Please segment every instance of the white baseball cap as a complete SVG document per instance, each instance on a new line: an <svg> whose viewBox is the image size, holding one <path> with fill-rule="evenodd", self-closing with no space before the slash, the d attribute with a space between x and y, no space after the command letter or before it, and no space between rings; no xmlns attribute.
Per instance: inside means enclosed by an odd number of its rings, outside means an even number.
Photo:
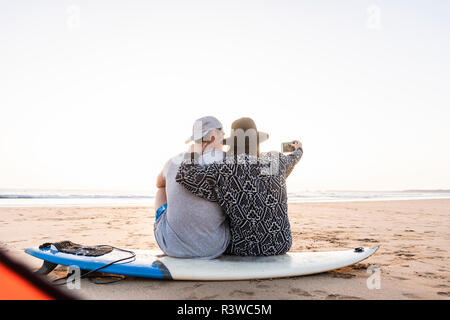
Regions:
<svg viewBox="0 0 450 320"><path fill-rule="evenodd" d="M200 118L195 121L193 126L192 135L184 142L187 143L202 139L207 133L214 129L222 129L223 127L221 122L216 118L212 116L206 116L201 118Z"/></svg>

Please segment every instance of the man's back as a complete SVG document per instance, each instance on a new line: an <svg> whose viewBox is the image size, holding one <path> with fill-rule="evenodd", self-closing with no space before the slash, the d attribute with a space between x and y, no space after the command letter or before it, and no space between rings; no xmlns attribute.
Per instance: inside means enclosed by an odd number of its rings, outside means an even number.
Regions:
<svg viewBox="0 0 450 320"><path fill-rule="evenodd" d="M206 200L196 196L175 181L175 178L180 164L184 158L185 154L180 154L167 162L163 171L163 175L166 181L167 207L167 212L161 216L155 224L155 237L161 249L167 254L171 256L188 258L191 257L199 257L207 259L211 259L217 257L225 251L228 245L230 237L228 221L226 216L218 204ZM214 153L206 153L200 158L200 163L211 163L215 161L221 161L223 158L223 152L217 151Z"/></svg>

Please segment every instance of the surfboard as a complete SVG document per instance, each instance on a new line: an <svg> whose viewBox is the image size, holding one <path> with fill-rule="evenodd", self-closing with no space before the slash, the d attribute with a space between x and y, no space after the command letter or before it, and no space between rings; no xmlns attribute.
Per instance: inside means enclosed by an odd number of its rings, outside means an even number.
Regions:
<svg viewBox="0 0 450 320"><path fill-rule="evenodd" d="M136 255L135 260L122 262L111 265L100 271L112 274L148 278L174 280L242 280L276 278L308 275L320 273L348 266L359 262L369 257L377 251L378 247L373 248L357 248L353 250L346 250L322 252L290 252L283 255L273 256L247 257L227 255L211 260L174 258L166 255L162 251L126 249L133 251ZM83 270L93 270L120 259L128 257L129 253L115 250L102 256L93 257L70 254L58 251L55 247L40 249L36 247L26 249L25 252L37 258L42 259L46 263L68 266L76 266Z"/></svg>

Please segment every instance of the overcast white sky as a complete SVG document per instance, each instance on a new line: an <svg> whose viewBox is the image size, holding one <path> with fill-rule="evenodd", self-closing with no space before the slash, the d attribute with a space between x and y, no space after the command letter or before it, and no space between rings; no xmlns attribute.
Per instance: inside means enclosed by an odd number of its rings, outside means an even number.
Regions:
<svg viewBox="0 0 450 320"><path fill-rule="evenodd" d="M232 120L247 115L255 119L259 129L270 133L270 140L263 144L262 150L279 150L281 142L297 138L303 142L305 154L288 181L289 191L342 189L349 190L377 190L450 188L450 40L450 1L440 1L260 1L184 1L180 0L148 1L0 1L0 188L135 189L154 190L154 180L166 160L185 148L184 142L196 118L212 114L222 121L228 134Z"/></svg>

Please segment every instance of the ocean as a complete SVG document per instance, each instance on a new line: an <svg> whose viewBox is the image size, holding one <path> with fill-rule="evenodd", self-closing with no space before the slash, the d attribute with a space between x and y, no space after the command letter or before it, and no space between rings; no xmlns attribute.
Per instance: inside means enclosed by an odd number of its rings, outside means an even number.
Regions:
<svg viewBox="0 0 450 320"><path fill-rule="evenodd" d="M0 189L0 207L32 207L63 206L67 207L74 206L80 207L101 206L118 206L122 207L137 206L148 206L153 205L154 200L154 196L151 192L139 191L128 192L120 191L110 191L62 190L10 189ZM288 195L289 202L295 203L328 202L365 201L401 200L424 199L450 199L450 190L406 190L402 191L311 191L289 192Z"/></svg>

